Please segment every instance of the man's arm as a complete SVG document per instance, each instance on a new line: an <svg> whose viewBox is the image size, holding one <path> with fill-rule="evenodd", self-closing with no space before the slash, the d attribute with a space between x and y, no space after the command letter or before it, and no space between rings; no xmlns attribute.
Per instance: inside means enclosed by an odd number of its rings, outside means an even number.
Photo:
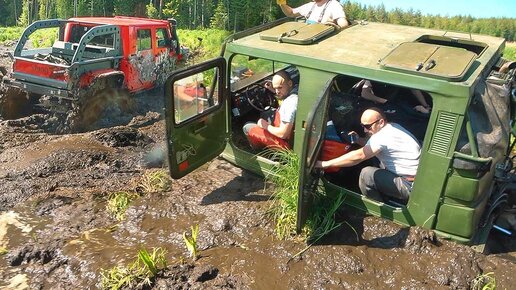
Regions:
<svg viewBox="0 0 516 290"><path fill-rule="evenodd" d="M294 13L292 7L286 4L281 4L279 5L284 14L288 17L296 17L301 15L298 13Z"/></svg>
<svg viewBox="0 0 516 290"><path fill-rule="evenodd" d="M342 18L338 18L337 21L337 25L342 29L348 26L349 25L347 19L343 17Z"/></svg>
<svg viewBox="0 0 516 290"><path fill-rule="evenodd" d="M369 145L363 147L352 151L333 159L326 161L317 161L315 167L319 168L338 167L350 167L360 163L361 162L369 159L375 156L377 153L373 152L373 151Z"/></svg>
<svg viewBox="0 0 516 290"><path fill-rule="evenodd" d="M276 127L270 124L266 120L262 119L259 119L257 123L259 127L263 128L264 129L274 135L282 139L286 139L289 138L293 129L293 123L289 123L281 122L279 127Z"/></svg>

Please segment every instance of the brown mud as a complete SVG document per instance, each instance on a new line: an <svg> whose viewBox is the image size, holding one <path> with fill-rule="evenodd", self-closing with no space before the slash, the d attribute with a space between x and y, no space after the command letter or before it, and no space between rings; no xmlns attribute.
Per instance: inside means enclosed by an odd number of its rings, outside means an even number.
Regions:
<svg viewBox="0 0 516 290"><path fill-rule="evenodd" d="M6 249L0 256L0 289L95 289L101 287L101 270L132 263L140 249L166 248L169 266L154 278L152 287L134 286L138 289L355 289L469 289L473 279L483 273L493 272L498 289L514 289L516 285L516 252L514 248L497 250L497 254L485 255L477 253L469 247L440 239L433 233L417 227L401 227L388 221L342 209L337 219L346 223L293 260L294 255L307 246L301 240L281 241L274 237L274 226L266 214L269 204L270 190L264 190L264 180L218 158L181 180L173 180L170 191L147 194L134 201L128 209L124 220L119 222L106 211L106 202L108 194L119 191L138 191L139 181L146 172L164 168L165 125L162 112L152 110L132 117L125 125L78 134L56 135L49 133L49 115L36 115L21 119L0 122L0 249ZM197 223L200 229L198 241L201 256L194 262L189 256L181 235ZM499 244L493 239L494 249Z"/></svg>

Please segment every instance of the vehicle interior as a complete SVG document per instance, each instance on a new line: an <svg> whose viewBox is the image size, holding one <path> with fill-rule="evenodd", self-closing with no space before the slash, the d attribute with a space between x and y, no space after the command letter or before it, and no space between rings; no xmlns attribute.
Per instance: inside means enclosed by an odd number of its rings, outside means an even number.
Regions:
<svg viewBox="0 0 516 290"><path fill-rule="evenodd" d="M379 107L384 110L389 121L398 123L411 132L422 146L431 112L422 113L414 108L419 104L411 89L375 81L371 82L376 96L389 100L384 104L378 104L360 97L364 79L343 75L337 75L329 88L331 97L327 121L332 121L339 138L343 145L351 145L351 150L359 148L359 144L351 144L347 134L347 132L356 131L362 137L366 136L360 125L360 116L365 109L372 107ZM263 153L252 149L242 130L243 125L248 122L255 122L271 108L278 108L278 103L273 93L266 89L264 85L279 70L287 71L296 85L304 78L293 65L257 59L250 59L245 56L236 55L230 63L231 75L231 111L232 141L234 145L243 150L266 157ZM335 172L325 174L326 178L332 182L355 192L361 192L358 188L358 177L362 168L372 164L376 160L369 160L350 168L343 168ZM431 97L427 92L422 92L427 104L432 105ZM300 91L300 100L304 97Z"/></svg>

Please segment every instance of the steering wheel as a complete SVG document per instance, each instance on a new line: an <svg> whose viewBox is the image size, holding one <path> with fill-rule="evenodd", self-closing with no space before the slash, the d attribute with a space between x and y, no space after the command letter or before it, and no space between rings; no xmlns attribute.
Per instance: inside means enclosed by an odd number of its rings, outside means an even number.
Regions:
<svg viewBox="0 0 516 290"><path fill-rule="evenodd" d="M260 83L256 83L252 84L246 88L245 94L246 98L251 106L255 109L261 112L266 110L273 106L276 101L274 97L274 93L265 87L265 82Z"/></svg>

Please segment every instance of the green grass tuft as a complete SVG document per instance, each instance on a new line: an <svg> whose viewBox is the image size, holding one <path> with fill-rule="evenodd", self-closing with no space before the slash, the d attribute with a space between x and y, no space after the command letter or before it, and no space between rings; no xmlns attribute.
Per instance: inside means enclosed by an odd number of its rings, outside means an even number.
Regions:
<svg viewBox="0 0 516 290"><path fill-rule="evenodd" d="M139 187L142 189L143 193L147 193L164 192L171 190L171 180L166 170L155 170L153 171L148 171L145 173L140 181Z"/></svg>
<svg viewBox="0 0 516 290"><path fill-rule="evenodd" d="M189 235L185 232L183 232L183 239L190 253L190 255L193 259L194 261L197 260L198 256L197 240L199 229L199 225L194 225L196 226L191 226L191 234Z"/></svg>
<svg viewBox="0 0 516 290"><path fill-rule="evenodd" d="M300 166L299 156L290 150L267 150L264 154L268 155L270 159L279 161L279 164L273 168L273 174L267 176L266 181L274 184L272 203L268 212L272 217L275 223L275 231L278 238L282 240L293 237L296 233L297 206L298 194L298 186Z"/></svg>
<svg viewBox="0 0 516 290"><path fill-rule="evenodd" d="M471 289L474 290L492 290L496 289L496 281L493 272L491 272L487 273L481 274L474 278L471 283Z"/></svg>
<svg viewBox="0 0 516 290"><path fill-rule="evenodd" d="M167 269L166 251L161 248L154 248L151 254L145 249L139 250L137 259L128 266L116 266L107 270L102 269L101 274L102 278L101 283L103 289L117 290L125 287L134 288L142 288L143 285L151 286L153 282L152 278L156 276L160 270Z"/></svg>
<svg viewBox="0 0 516 290"><path fill-rule="evenodd" d="M273 174L267 176L267 181L274 184L273 200L269 212L275 223L275 230L276 234L279 239L287 239L295 236L296 232L297 208L299 185L300 161L298 156L292 150L267 150L265 153L270 159L279 161L277 166L273 167ZM342 204L344 200L344 195L340 194L334 197L328 196L322 187L319 187L315 193L311 212L302 231L302 237L309 243L315 243L330 232L339 227L342 223L335 223L335 215Z"/></svg>
<svg viewBox="0 0 516 290"><path fill-rule="evenodd" d="M123 191L118 192L110 193L106 207L109 213L113 215L118 221L122 221L125 217L125 213L131 202L139 196L135 193L131 193Z"/></svg>

